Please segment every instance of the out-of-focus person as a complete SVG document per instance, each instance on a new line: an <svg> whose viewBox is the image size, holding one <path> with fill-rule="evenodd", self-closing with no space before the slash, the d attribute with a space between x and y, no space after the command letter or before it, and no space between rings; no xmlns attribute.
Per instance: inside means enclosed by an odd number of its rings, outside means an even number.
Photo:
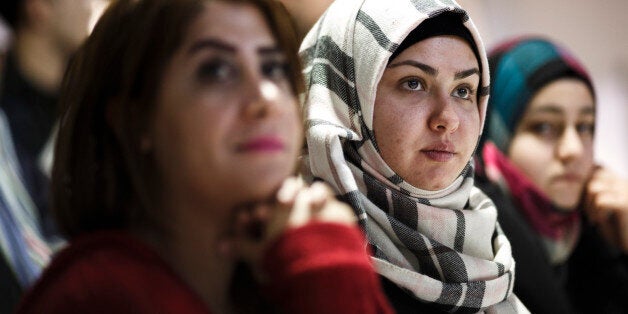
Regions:
<svg viewBox="0 0 628 314"><path fill-rule="evenodd" d="M0 13L12 30L10 47L7 53L0 89L0 107L7 117L17 155L27 188L41 214L46 217L48 198L48 181L45 166L42 161L46 145L51 138L51 132L57 120L57 98L59 87L69 59L88 34L88 25L91 14L91 2L87 0L17 0L4 2L0 7ZM46 231L53 232L52 226L46 225Z"/></svg>
<svg viewBox="0 0 628 314"><path fill-rule="evenodd" d="M0 135L1 141L0 168L0 223L1 227L0 242L2 256L0 262L1 289L0 294L1 312L11 312L21 293L36 280L55 248L63 243L56 230L48 210L49 179L47 173L49 168L54 126L57 120L57 94L68 60L87 35L91 8L91 0L7 0L0 3L0 15L8 32L3 32L3 64L0 76Z"/></svg>
<svg viewBox="0 0 628 314"><path fill-rule="evenodd" d="M57 255L21 303L18 313L333 313L391 313L366 251L366 242L349 207L336 200L322 182L308 186L295 176L303 141L303 128L297 96L303 85L297 49L298 43L286 11L275 0L118 0L107 9L71 63L63 83L60 99L62 113L52 175L52 208L69 245Z"/></svg>
<svg viewBox="0 0 628 314"><path fill-rule="evenodd" d="M563 47L543 37L525 36L505 41L492 50L489 57L491 72L491 93L485 140L478 151L481 162L477 183L494 201L498 209L498 219L511 242L516 263L515 292L533 313L628 313L628 265L626 261L628 226L628 183L607 169L595 167L593 153L597 105L594 87L591 79L580 62Z"/></svg>

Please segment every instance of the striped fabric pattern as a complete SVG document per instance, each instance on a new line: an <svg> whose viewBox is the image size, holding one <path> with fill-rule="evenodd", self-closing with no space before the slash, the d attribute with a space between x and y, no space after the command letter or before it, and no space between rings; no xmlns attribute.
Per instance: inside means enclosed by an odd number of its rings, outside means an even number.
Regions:
<svg viewBox="0 0 628 314"><path fill-rule="evenodd" d="M336 0L329 8L305 38L300 50L305 67L306 89L304 96L308 153L302 160L311 177L324 180L334 188L337 194L353 207L372 247L374 263L378 272L421 300L449 312L521 313L528 312L513 294L514 266L509 243L497 224L495 207L490 199L474 186L472 160L449 187L439 191L421 190L409 184L387 166L379 154L373 131L373 113L376 91L389 57L408 34L426 19L447 11L458 12L478 45L483 69L489 69L482 42L472 22L464 11L454 1L398 0ZM483 71L481 79L480 112L482 125L486 111L489 77L487 71Z"/></svg>
<svg viewBox="0 0 628 314"><path fill-rule="evenodd" d="M21 178L20 167L14 149L11 135L5 115L0 110L0 245L3 254L23 288L27 288L38 278L41 271L49 262L52 252L51 246L44 238L40 226L39 218L35 210L35 206L28 193Z"/></svg>

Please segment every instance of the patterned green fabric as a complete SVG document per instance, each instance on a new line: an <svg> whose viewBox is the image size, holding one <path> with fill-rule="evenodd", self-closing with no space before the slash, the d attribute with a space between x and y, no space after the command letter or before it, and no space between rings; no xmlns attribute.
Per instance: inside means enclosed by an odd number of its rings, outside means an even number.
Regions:
<svg viewBox="0 0 628 314"><path fill-rule="evenodd" d="M489 54L489 61L491 77L491 96L489 102L489 110L486 137L497 145L502 152L507 152L512 136L530 100L539 89L550 82L563 77L571 77L583 80L593 92L593 88L589 77L582 66L563 48L545 39L536 37L524 37L507 42L499 46Z"/></svg>

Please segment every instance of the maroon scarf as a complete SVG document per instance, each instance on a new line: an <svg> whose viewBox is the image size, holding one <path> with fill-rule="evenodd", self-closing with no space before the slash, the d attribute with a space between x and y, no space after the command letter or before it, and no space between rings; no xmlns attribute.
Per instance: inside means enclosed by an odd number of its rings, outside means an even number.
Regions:
<svg viewBox="0 0 628 314"><path fill-rule="evenodd" d="M576 244L580 231L580 214L578 210L568 211L562 211L552 204L550 199L539 189L491 142L486 142L482 152L486 174L489 180L496 184L511 197L517 209L526 219L528 223L542 239L551 262L555 264L560 264L568 258Z"/></svg>

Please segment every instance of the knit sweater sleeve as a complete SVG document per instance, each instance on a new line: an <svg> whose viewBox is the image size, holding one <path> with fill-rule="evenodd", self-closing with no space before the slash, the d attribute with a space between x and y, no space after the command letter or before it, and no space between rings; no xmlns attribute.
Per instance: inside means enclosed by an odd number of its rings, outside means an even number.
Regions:
<svg viewBox="0 0 628 314"><path fill-rule="evenodd" d="M274 302L283 308L286 313L393 313L384 295L366 250L364 236L358 229L338 224L314 222L299 228L288 230L267 252L264 259L264 267L270 276L269 293Z"/></svg>

